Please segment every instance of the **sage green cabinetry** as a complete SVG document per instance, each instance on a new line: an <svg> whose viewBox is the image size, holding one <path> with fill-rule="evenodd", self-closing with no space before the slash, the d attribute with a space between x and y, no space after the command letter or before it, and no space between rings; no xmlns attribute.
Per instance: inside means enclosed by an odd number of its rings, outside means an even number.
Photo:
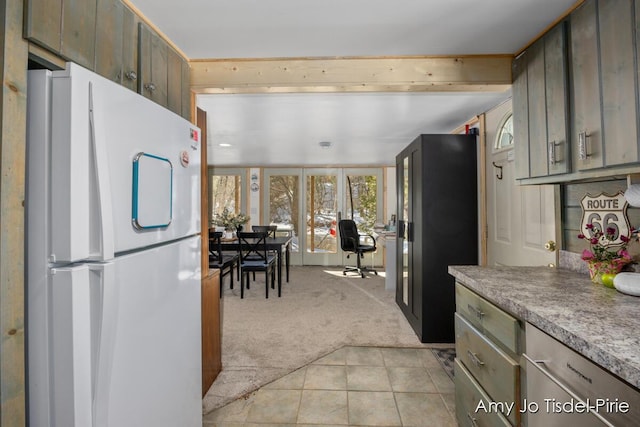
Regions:
<svg viewBox="0 0 640 427"><path fill-rule="evenodd" d="M120 0L26 0L24 37L65 59L76 63L149 98L155 102L188 119L190 115L190 68L188 62L157 33L142 22L140 18Z"/></svg>
<svg viewBox="0 0 640 427"><path fill-rule="evenodd" d="M456 387L456 415L459 426L489 425L488 426L520 425L521 383L519 362L523 347L523 327L519 320L467 288L462 283L456 282L456 312L455 316L456 344L456 369L454 378ZM505 407L501 413L486 414L482 411L476 411L480 402L504 402L513 405L510 411Z"/></svg>
<svg viewBox="0 0 640 427"><path fill-rule="evenodd" d="M124 12L125 6L118 0L97 0L96 38L95 43L95 72L115 82L122 83L122 78L124 35L123 30Z"/></svg>
<svg viewBox="0 0 640 427"><path fill-rule="evenodd" d="M168 89L168 46L156 33L143 23L139 23L139 86L139 92L144 96L163 106L167 107L168 103L167 91Z"/></svg>
<svg viewBox="0 0 640 427"><path fill-rule="evenodd" d="M565 23L561 22L535 43L514 61L513 108L516 154L517 178L541 177L550 175L563 174L569 172L568 110L567 105L568 93L566 60L567 56L566 33Z"/></svg>
<svg viewBox="0 0 640 427"><path fill-rule="evenodd" d="M134 91L138 92L138 27L139 19L136 14L126 7L123 7L123 25L122 30L123 36L122 59L122 77L121 81L122 85Z"/></svg>

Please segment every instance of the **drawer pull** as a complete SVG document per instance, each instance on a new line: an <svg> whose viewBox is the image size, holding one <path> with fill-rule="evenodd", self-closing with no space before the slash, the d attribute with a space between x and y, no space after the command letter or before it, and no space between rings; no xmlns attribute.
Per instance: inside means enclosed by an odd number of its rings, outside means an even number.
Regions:
<svg viewBox="0 0 640 427"><path fill-rule="evenodd" d="M468 304L468 310L474 314L478 319L482 320L482 319L485 315L485 313L480 309L475 307L470 304Z"/></svg>
<svg viewBox="0 0 640 427"><path fill-rule="evenodd" d="M472 350L467 350L467 352L470 358L472 363L477 367L481 367L484 366L484 362L483 362L478 358L477 354L471 351Z"/></svg>
<svg viewBox="0 0 640 427"><path fill-rule="evenodd" d="M478 425L475 418L469 413L467 413L467 416L470 421L472 426L475 427L479 426Z"/></svg>

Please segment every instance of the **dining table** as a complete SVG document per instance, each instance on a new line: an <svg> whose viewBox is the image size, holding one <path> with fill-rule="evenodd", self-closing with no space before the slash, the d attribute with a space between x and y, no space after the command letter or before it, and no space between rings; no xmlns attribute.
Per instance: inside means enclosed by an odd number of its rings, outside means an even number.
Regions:
<svg viewBox="0 0 640 427"><path fill-rule="evenodd" d="M267 251L276 251L277 255L277 268L278 284L282 285L282 255L284 251L285 271L285 279L287 283L289 282L290 260L290 254L293 238L292 236L283 235L285 236L268 237L265 239ZM222 238L221 241L223 251L239 251L240 247L240 243L236 236L232 238Z"/></svg>

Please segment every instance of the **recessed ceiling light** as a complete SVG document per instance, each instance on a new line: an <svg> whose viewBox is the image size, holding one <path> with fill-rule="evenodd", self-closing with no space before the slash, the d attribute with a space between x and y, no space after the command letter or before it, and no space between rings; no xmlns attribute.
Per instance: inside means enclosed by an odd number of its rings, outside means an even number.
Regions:
<svg viewBox="0 0 640 427"><path fill-rule="evenodd" d="M227 143L220 143L219 146L222 147L231 147L231 144Z"/></svg>
<svg viewBox="0 0 640 427"><path fill-rule="evenodd" d="M333 144L329 141L321 141L320 140L319 145L322 149L329 149L332 145Z"/></svg>

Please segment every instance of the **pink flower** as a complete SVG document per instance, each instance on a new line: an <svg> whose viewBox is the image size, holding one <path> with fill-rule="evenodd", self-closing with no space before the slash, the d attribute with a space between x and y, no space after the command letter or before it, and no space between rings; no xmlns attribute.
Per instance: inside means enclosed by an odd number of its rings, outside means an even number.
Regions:
<svg viewBox="0 0 640 427"><path fill-rule="evenodd" d="M581 259L585 260L591 260L595 258L595 255L590 251L585 249L582 253Z"/></svg>
<svg viewBox="0 0 640 427"><path fill-rule="evenodd" d="M590 243L595 245L596 244L598 243L598 239L597 237L593 237L590 239Z"/></svg>
<svg viewBox="0 0 640 427"><path fill-rule="evenodd" d="M621 259L626 261L627 263L631 260L631 256L630 255L626 249L622 249L617 253L621 258Z"/></svg>
<svg viewBox="0 0 640 427"><path fill-rule="evenodd" d="M581 233L576 236L580 239L585 239L585 235Z"/></svg>
<svg viewBox="0 0 640 427"><path fill-rule="evenodd" d="M594 228L594 225L591 223L587 223L589 224L586 224L585 228L590 230Z"/></svg>
<svg viewBox="0 0 640 427"><path fill-rule="evenodd" d="M630 241L629 237L625 236L626 235L621 235L620 238L622 241L622 242L627 243Z"/></svg>

